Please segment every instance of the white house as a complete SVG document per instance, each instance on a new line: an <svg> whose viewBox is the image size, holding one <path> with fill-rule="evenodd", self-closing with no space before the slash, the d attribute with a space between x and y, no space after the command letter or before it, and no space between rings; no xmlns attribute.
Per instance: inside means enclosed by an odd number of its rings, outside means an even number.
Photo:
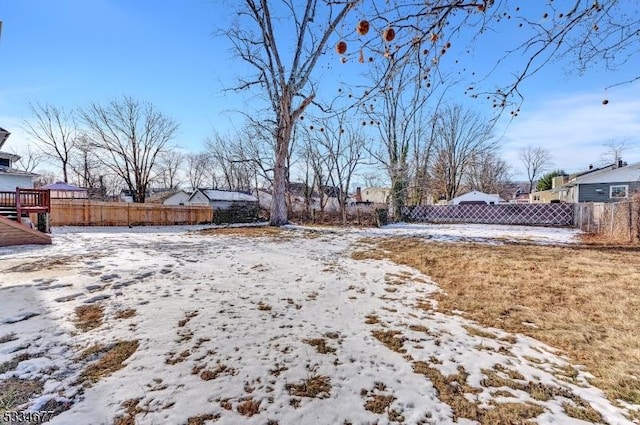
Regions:
<svg viewBox="0 0 640 425"><path fill-rule="evenodd" d="M362 189L360 193L361 202L370 202L376 204L386 204L389 199L389 196L391 192L391 188L371 187Z"/></svg>
<svg viewBox="0 0 640 425"><path fill-rule="evenodd" d="M20 159L20 156L6 152L0 151L0 191L15 191L17 187L24 188L33 188L33 180L38 174L31 173L13 168L14 164ZM0 149L2 148L10 134L8 131L0 127Z"/></svg>
<svg viewBox="0 0 640 425"><path fill-rule="evenodd" d="M192 205L208 205L215 209L220 209L224 210L236 205L258 205L258 198L253 195L241 192L213 189L197 189L188 199L185 204Z"/></svg>
<svg viewBox="0 0 640 425"><path fill-rule="evenodd" d="M491 205L500 203L505 201L497 194L488 194L480 191L474 190L454 198L450 202L451 205L467 204L474 203L483 203Z"/></svg>
<svg viewBox="0 0 640 425"><path fill-rule="evenodd" d="M184 190L180 190L164 199L162 203L164 205L185 205L188 201L192 194L192 193Z"/></svg>

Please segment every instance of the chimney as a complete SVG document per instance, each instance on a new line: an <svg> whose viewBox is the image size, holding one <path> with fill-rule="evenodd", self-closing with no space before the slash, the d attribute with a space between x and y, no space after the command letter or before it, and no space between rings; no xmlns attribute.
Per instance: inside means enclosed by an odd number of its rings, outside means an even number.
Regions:
<svg viewBox="0 0 640 425"><path fill-rule="evenodd" d="M359 187L356 188L355 201L358 202L362 202L361 188Z"/></svg>
<svg viewBox="0 0 640 425"><path fill-rule="evenodd" d="M620 159L618 159L617 164L617 168L622 168L624 165L623 161Z"/></svg>
<svg viewBox="0 0 640 425"><path fill-rule="evenodd" d="M588 168L590 170L592 170L594 166L592 165L594 164L590 164Z"/></svg>

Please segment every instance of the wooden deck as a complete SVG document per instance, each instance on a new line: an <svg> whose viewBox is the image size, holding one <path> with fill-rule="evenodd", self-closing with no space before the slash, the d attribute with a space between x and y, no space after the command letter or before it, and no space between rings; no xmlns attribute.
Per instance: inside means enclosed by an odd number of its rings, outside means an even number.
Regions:
<svg viewBox="0 0 640 425"><path fill-rule="evenodd" d="M48 218L50 211L50 194L49 190L30 189L23 189L17 188L15 192L0 192L0 246L20 245L31 244L51 244L51 238L44 231L48 232ZM30 216L28 214L38 214L38 226L42 232L22 224L22 218ZM44 219L41 224L40 219Z"/></svg>
<svg viewBox="0 0 640 425"><path fill-rule="evenodd" d="M32 229L15 221L2 216L0 216L0 247L16 245L39 244L51 244L52 242L51 237L48 235L39 231Z"/></svg>
<svg viewBox="0 0 640 425"><path fill-rule="evenodd" d="M50 213L50 190L32 189L26 189L16 188L16 192L0 192L0 207L14 207L20 217L22 213L26 214L33 213Z"/></svg>

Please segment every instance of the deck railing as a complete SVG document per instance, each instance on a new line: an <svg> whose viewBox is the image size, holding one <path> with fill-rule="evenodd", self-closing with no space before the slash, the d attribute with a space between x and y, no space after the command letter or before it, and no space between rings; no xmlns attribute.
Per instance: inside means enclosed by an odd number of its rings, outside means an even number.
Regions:
<svg viewBox="0 0 640 425"><path fill-rule="evenodd" d="M0 207L15 207L16 203L16 192L14 192L0 191Z"/></svg>
<svg viewBox="0 0 640 425"><path fill-rule="evenodd" d="M50 213L50 191L47 189L26 189L16 188L16 192L10 192L6 191L0 192L0 207L11 208L15 208L18 219L20 218L23 213Z"/></svg>

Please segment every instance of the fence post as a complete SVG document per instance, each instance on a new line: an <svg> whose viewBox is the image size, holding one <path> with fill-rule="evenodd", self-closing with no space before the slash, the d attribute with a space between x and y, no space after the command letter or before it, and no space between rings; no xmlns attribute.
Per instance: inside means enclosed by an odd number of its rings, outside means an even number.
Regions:
<svg viewBox="0 0 640 425"><path fill-rule="evenodd" d="M615 203L612 203L611 206L610 217L611 221L610 226L610 234L611 238L613 238L614 232L614 226L615 208Z"/></svg>
<svg viewBox="0 0 640 425"><path fill-rule="evenodd" d="M575 203L576 208L575 209L576 213L575 224L578 229L582 230L582 223L583 205L579 203Z"/></svg>
<svg viewBox="0 0 640 425"><path fill-rule="evenodd" d="M633 209L631 205L631 201L629 201L627 205L629 205L629 241L630 243L633 242L633 233L632 229L633 225L633 217L632 219L633 213Z"/></svg>

